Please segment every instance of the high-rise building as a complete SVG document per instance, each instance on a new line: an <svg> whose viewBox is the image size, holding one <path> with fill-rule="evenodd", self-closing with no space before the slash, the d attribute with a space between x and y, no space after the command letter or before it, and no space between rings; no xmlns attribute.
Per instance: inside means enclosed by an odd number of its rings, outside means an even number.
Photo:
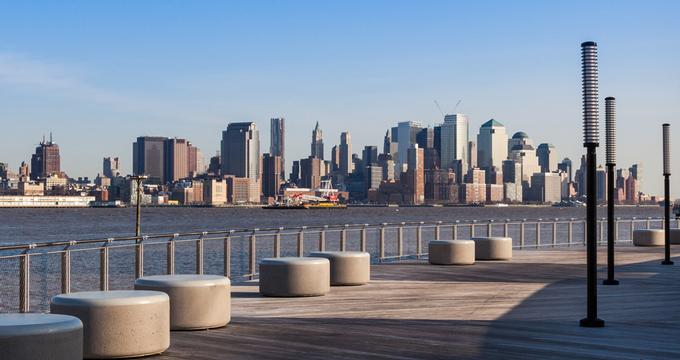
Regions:
<svg viewBox="0 0 680 360"><path fill-rule="evenodd" d="M148 176L147 183L161 184L165 182L165 155L164 146L166 138L153 136L143 136L138 138L133 144L133 175L144 175Z"/></svg>
<svg viewBox="0 0 680 360"><path fill-rule="evenodd" d="M564 158L558 165L558 169L564 172L568 175L568 181L571 182L573 181L573 174L572 161L568 158Z"/></svg>
<svg viewBox="0 0 680 360"><path fill-rule="evenodd" d="M538 158L538 163L541 168L541 172L553 172L557 170L558 166L558 159L556 149L554 145L547 143L540 143L536 150L536 154Z"/></svg>
<svg viewBox="0 0 680 360"><path fill-rule="evenodd" d="M365 146L363 151L362 153L362 157L364 164L364 166L368 166L377 165L378 163L378 151L376 146Z"/></svg>
<svg viewBox="0 0 680 360"><path fill-rule="evenodd" d="M468 129L468 119L467 115L461 114L445 115L444 122L441 126L441 148L440 157L442 169L454 169L454 161L459 159L462 163L462 169L467 170L468 154L467 156L469 138Z"/></svg>
<svg viewBox="0 0 680 360"><path fill-rule="evenodd" d="M524 132L518 132L510 139L509 144L513 144L508 156L508 158L519 162L521 166L522 181L527 183L529 186L531 185L532 175L541 171L536 154L536 152L529 137ZM531 195L527 194L527 199Z"/></svg>
<svg viewBox="0 0 680 360"><path fill-rule="evenodd" d="M422 204L425 200L425 188L424 165L424 156L423 149L419 148L417 144L415 144L407 150L408 159L407 170L407 183L409 191L409 195L408 202L414 204Z"/></svg>
<svg viewBox="0 0 680 360"><path fill-rule="evenodd" d="M508 136L504 125L493 119L491 119L481 125L477 139L477 167L487 170L494 166L498 168L502 168L502 162L507 159L508 153Z"/></svg>
<svg viewBox="0 0 680 360"><path fill-rule="evenodd" d="M221 169L223 175L232 175L239 178L249 178L256 182L259 182L260 174L260 158L259 131L255 123L251 122L240 122L238 123L230 123L227 128L222 134L221 149Z"/></svg>
<svg viewBox="0 0 680 360"><path fill-rule="evenodd" d="M341 132L341 139L339 149L340 160L339 161L340 173L346 176L350 174L353 170L352 154L351 143L351 137L349 132Z"/></svg>
<svg viewBox="0 0 680 360"><path fill-rule="evenodd" d="M323 161L316 157L311 156L300 160L300 176L301 186L306 188L315 189L319 188L321 184L321 179L323 175Z"/></svg>
<svg viewBox="0 0 680 360"><path fill-rule="evenodd" d="M398 154L397 163L401 165L407 164L408 160L408 149L412 146L417 143L417 136L418 132L422 129L422 125L419 123L410 121L398 123L397 129L398 141Z"/></svg>
<svg viewBox="0 0 680 360"><path fill-rule="evenodd" d="M521 132L516 132L508 141L507 143L508 147L508 155L516 145L529 145L533 147L533 142L528 136L525 132L519 131Z"/></svg>
<svg viewBox="0 0 680 360"><path fill-rule="evenodd" d="M61 172L60 167L60 155L59 146L53 142L52 134L51 133L49 141L42 140L32 156L31 161L31 171L30 176L32 180L47 178L53 174Z"/></svg>
<svg viewBox="0 0 680 360"><path fill-rule="evenodd" d="M416 142L419 148L424 149L429 149L434 148L434 128L430 127L426 127L428 128L423 128L418 131L416 135Z"/></svg>
<svg viewBox="0 0 680 360"><path fill-rule="evenodd" d="M296 185L300 185L300 161L296 160L294 161L293 162L291 172L289 178L290 182L296 184Z"/></svg>
<svg viewBox="0 0 680 360"><path fill-rule="evenodd" d="M311 153L312 157L324 160L324 154L323 135L322 131L319 126L319 122L316 122L316 126L312 132Z"/></svg>
<svg viewBox="0 0 680 360"><path fill-rule="evenodd" d="M331 150L331 171L335 173L339 171L340 169L340 149L338 145L334 145Z"/></svg>
<svg viewBox="0 0 680 360"><path fill-rule="evenodd" d="M281 180L285 180L285 118L270 118L270 151L269 153L271 157L279 157L280 164L279 166L280 170Z"/></svg>
<svg viewBox="0 0 680 360"><path fill-rule="evenodd" d="M189 163L188 148L189 143L186 139L170 138L164 140L164 161L165 159L163 183L174 182L188 177L189 173L188 168Z"/></svg>
<svg viewBox="0 0 680 360"><path fill-rule="evenodd" d="M467 151L468 157L467 162L468 166L468 170L474 168L478 167L477 164L477 145L475 141L469 141L468 144L468 153Z"/></svg>
<svg viewBox="0 0 680 360"><path fill-rule="evenodd" d="M543 203L556 203L561 201L562 197L562 188L559 173L543 172L541 173L536 173L532 175L531 187L532 193L531 200Z"/></svg>
<svg viewBox="0 0 680 360"><path fill-rule="evenodd" d="M392 140L390 132L390 130L387 130L384 138L383 145L383 153L386 154L391 155L392 151Z"/></svg>
<svg viewBox="0 0 680 360"><path fill-rule="evenodd" d="M187 169L189 177L194 177L198 174L205 172L205 169L203 157L201 151L190 142L187 142Z"/></svg>
<svg viewBox="0 0 680 360"><path fill-rule="evenodd" d="M284 171L281 166L282 166L281 158L278 156L273 156L266 152L263 156L262 165L263 166L262 173L262 193L265 198L277 198L282 181L282 174Z"/></svg>
<svg viewBox="0 0 680 360"><path fill-rule="evenodd" d="M120 171L120 165L118 157L113 158L109 157L105 157L103 160L103 169L102 173L105 177L112 178L119 175Z"/></svg>

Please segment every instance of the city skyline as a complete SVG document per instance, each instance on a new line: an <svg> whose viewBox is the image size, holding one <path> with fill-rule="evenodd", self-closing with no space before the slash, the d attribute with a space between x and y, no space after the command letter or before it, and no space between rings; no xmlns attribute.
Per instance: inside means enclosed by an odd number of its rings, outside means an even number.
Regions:
<svg viewBox="0 0 680 360"><path fill-rule="evenodd" d="M445 112L453 112L458 99L463 99L457 110L470 116L470 139L474 139L480 124L492 118L506 125L509 134L525 130L537 143L554 143L560 156L577 162L582 152L580 140L580 90L575 74L574 45L591 38L600 42L601 97L612 96L618 98L618 164L644 163L645 171L644 193L661 194L661 152L659 123L670 122L680 114L671 101L679 95L677 67L678 41L672 35L678 27L670 15L678 4L659 2L650 4L618 3L616 8L600 3L590 5L591 13L580 14L580 5L535 4L531 6L488 2L478 5L427 3L415 10L401 2L389 8L385 19L371 23L371 16L382 12L386 3L363 5L357 12L356 5L322 4L307 10L335 10L338 16L323 15L317 20L330 22L317 35L326 41L316 50L303 51L317 38L300 31L304 26L283 32L299 36L283 44L294 44L309 60L285 52L280 63L293 66L288 75L283 68L247 57L230 61L221 47L213 61L203 60L207 72L168 73L176 65L195 65L200 59L190 53L174 61L162 61L140 46L157 39L161 50L170 51L186 47L198 53L208 49L200 44L190 46L184 39L206 36L207 28L177 30L183 37L176 46L164 41L161 33L153 32L127 45L114 42L111 51L92 44L102 55L83 52L85 43L64 40L74 27L64 24L53 35L44 32L50 25L70 18L63 10L46 6L45 13L64 17L38 17L38 26L31 30L8 31L34 12L28 7L5 5L0 48L0 80L4 88L0 115L8 122L7 139L0 143L0 159L15 169L22 160L28 162L36 141L43 134L53 130L62 155L62 169L72 176L93 176L100 171L102 156L120 157L122 173L132 172L130 140L141 135L165 135L189 138L203 151L206 161L219 147L220 134L229 122L253 121L263 134L269 132L267 123L271 117L286 117L287 132L286 159L303 159L309 152L308 133L317 120L323 128L328 149L338 143L341 131L351 132L355 154L366 145L380 146L385 129L407 120L432 125L442 118L433 100L442 104ZM260 44L257 53L279 49L271 41L279 40L268 26L255 35L237 39L227 34L245 24L227 25L208 14L211 9L222 15L233 9L242 19L263 21L284 14L291 15L285 22L301 20L293 13L304 5L273 5L252 16L253 4L236 9L228 5L202 5L186 15L193 23L205 18L236 49L247 49L248 44ZM107 22L96 14L97 4L82 9L93 17L83 21L105 39L116 40ZM400 30L386 20L410 20L419 25L432 21L415 32ZM438 14L452 9L470 19L457 26ZM340 29L357 32L360 27L368 39L351 39L336 33ZM182 7L171 6L151 20L161 23ZM191 92L166 91L150 81L159 79L172 90L187 85ZM265 89L271 82L287 85L286 94ZM139 32L145 17L131 19L130 32ZM116 62L130 65L131 74L114 71ZM123 96L139 78L141 89ZM604 163L604 144L599 145L598 163ZM232 79L233 87L215 85L223 79ZM268 149L268 139L262 136L261 153ZM348 50L347 56L334 60L337 51ZM531 32L536 28L548 29L545 35ZM558 10L565 14L559 19L550 15ZM528 56L538 56L542 61L526 61ZM375 49L366 47L374 42L383 43ZM201 82L187 80L198 73ZM342 27L340 20L348 20L349 29ZM105 61L114 49L120 53ZM157 67L144 77L139 73ZM91 139L86 135L107 133ZM452 56L462 51L467 57Z"/></svg>

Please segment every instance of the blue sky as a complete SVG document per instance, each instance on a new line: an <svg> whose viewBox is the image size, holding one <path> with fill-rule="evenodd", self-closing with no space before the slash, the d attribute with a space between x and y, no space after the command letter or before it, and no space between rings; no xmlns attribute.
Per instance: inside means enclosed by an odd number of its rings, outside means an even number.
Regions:
<svg viewBox="0 0 680 360"><path fill-rule="evenodd" d="M471 138L475 137L480 124L492 117L507 125L510 134L523 129L536 143L555 143L560 156L568 156L577 163L582 150L580 90L580 42L592 39L600 44L600 97L615 96L618 101L619 164L644 163L644 192L661 193L661 122L676 124L680 113L680 20L680 2L672 1L251 1L234 2L218 1L14 2L0 0L0 160L16 168L21 160L27 160L41 136L52 131L62 150L62 168L72 176L95 176L100 170L102 156L121 156L124 171L131 169L131 142L139 135L184 136L201 148L207 158L218 150L221 131L231 121L255 121L261 129L262 151L268 151L270 117L283 116L287 119L287 160L307 157L313 124L318 120L324 132L327 151L339 141L340 131L351 131L355 153L365 145L380 145L386 129L400 121L440 122L442 117L433 102L437 99L445 111L452 112L457 101L462 100L458 110L471 116ZM674 168L680 170L680 152L675 151Z"/></svg>

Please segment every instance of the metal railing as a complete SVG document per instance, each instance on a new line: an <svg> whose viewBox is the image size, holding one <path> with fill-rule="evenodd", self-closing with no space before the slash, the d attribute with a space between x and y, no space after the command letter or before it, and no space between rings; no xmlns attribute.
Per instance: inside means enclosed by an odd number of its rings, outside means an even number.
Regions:
<svg viewBox="0 0 680 360"><path fill-rule="evenodd" d="M340 250L368 251L373 262L392 261L410 258L420 258L428 253L424 241L467 238L478 236L501 236L513 238L513 246L517 249L535 249L548 247L585 245L585 221L581 219L550 219L454 222L411 222L368 224L356 224L246 229L151 235L0 246L0 312L15 311L28 312L32 309L46 310L50 296L73 291L121 289L130 288L134 280L147 274L202 273L222 274L237 282L256 278L258 274L258 260L266 257L303 256L311 251ZM631 242L633 230L641 228L663 228L663 218L617 218L615 242ZM606 218L598 221L599 245L606 244Z"/></svg>

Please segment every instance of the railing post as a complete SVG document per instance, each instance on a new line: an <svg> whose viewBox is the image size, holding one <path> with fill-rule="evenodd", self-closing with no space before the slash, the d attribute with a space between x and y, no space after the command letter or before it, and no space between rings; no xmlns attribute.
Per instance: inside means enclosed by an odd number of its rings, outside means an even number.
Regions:
<svg viewBox="0 0 680 360"><path fill-rule="evenodd" d="M113 242L113 238L109 238L105 244L100 248L100 291L109 291L109 251L108 244Z"/></svg>
<svg viewBox="0 0 680 360"><path fill-rule="evenodd" d="M66 294L70 293L71 277L71 252L69 249L71 245L76 244L73 240L64 250L61 254L61 293Z"/></svg>
<svg viewBox="0 0 680 360"><path fill-rule="evenodd" d="M20 257L20 292L19 290L20 303L19 310L22 314L30 311L30 255L27 249Z"/></svg>
<svg viewBox="0 0 680 360"><path fill-rule="evenodd" d="M307 227L302 225L301 229L298 234L297 239L297 256L301 258L304 254L304 231Z"/></svg>
<svg viewBox="0 0 680 360"><path fill-rule="evenodd" d="M135 258L135 278L139 278L143 277L144 271L144 246L143 241L149 237L145 235L140 238L137 239Z"/></svg>
<svg viewBox="0 0 680 360"><path fill-rule="evenodd" d="M380 230L379 239L379 253L380 257L379 260L382 261L385 257L385 228L387 224L383 223L381 226Z"/></svg>
<svg viewBox="0 0 680 360"><path fill-rule="evenodd" d="M254 228L249 239L249 256L248 265L249 277L251 280L255 278L256 262L256 232L260 229Z"/></svg>
<svg viewBox="0 0 680 360"><path fill-rule="evenodd" d="M362 252L366 252L367 240L367 226L368 228L369 224L364 224L361 230L360 237L360 251Z"/></svg>
<svg viewBox="0 0 680 360"><path fill-rule="evenodd" d="M634 230L635 217L633 217L630 222L630 239L632 242L633 237L633 233L635 229Z"/></svg>
<svg viewBox="0 0 680 360"><path fill-rule="evenodd" d="M605 222L605 218L601 218L603 219L599 222L600 237L599 235L599 244L603 244L604 242L604 235L605 225L604 227Z"/></svg>
<svg viewBox="0 0 680 360"><path fill-rule="evenodd" d="M179 234L175 233L169 240L166 245L166 273L169 275L173 275L175 272L175 239L179 238Z"/></svg>
<svg viewBox="0 0 680 360"><path fill-rule="evenodd" d="M491 237L492 235L492 226L493 220L489 220L488 224L487 225L487 237Z"/></svg>
<svg viewBox="0 0 680 360"><path fill-rule="evenodd" d="M583 220L583 245L585 246L587 242L587 230L588 226L587 225L586 220Z"/></svg>
<svg viewBox="0 0 680 360"><path fill-rule="evenodd" d="M509 223L510 219L505 219L503 234L503 237L508 237L509 231Z"/></svg>
<svg viewBox="0 0 680 360"><path fill-rule="evenodd" d="M619 222L620 224L621 217L617 217L615 221L614 232L614 243L616 243L619 239Z"/></svg>
<svg viewBox="0 0 680 360"><path fill-rule="evenodd" d="M553 223L552 226L552 243L553 247L556 246L557 242L557 223L558 219L556 218Z"/></svg>
<svg viewBox="0 0 680 360"><path fill-rule="evenodd" d="M274 237L274 254L273 254L275 258L279 258L280 257L281 237L281 233L284 229L283 227L279 227Z"/></svg>
<svg viewBox="0 0 680 360"><path fill-rule="evenodd" d="M520 224L520 249L523 249L525 244L525 223L526 219L523 219Z"/></svg>
<svg viewBox="0 0 680 360"><path fill-rule="evenodd" d="M349 226L348 224L345 224L341 232L340 243L340 251L345 251L346 247L347 231L347 230Z"/></svg>
<svg viewBox="0 0 680 360"><path fill-rule="evenodd" d="M452 240L457 240L457 232L459 220L456 220L452 226Z"/></svg>
<svg viewBox="0 0 680 360"><path fill-rule="evenodd" d="M646 221L646 228L649 229L651 228L651 217L648 217Z"/></svg>
<svg viewBox="0 0 680 360"><path fill-rule="evenodd" d="M200 274L199 275L203 274L204 262L204 237L208 236L207 235L207 232L203 232L200 238L197 240L196 245L196 274Z"/></svg>
<svg viewBox="0 0 680 360"><path fill-rule="evenodd" d="M224 238L223 243L223 273L225 277L230 278L231 276L231 236L234 231L233 230L229 230Z"/></svg>
<svg viewBox="0 0 680 360"><path fill-rule="evenodd" d="M422 221L418 224L416 232L416 258L418 258L419 259L422 252L422 227L424 223Z"/></svg>
<svg viewBox="0 0 680 360"><path fill-rule="evenodd" d="M569 220L568 227L568 244L570 247L573 243L573 222L574 218L572 218Z"/></svg>
<svg viewBox="0 0 680 360"><path fill-rule="evenodd" d="M539 218L536 223L536 246L537 248L540 247L541 241L541 221L544 219Z"/></svg>
<svg viewBox="0 0 680 360"><path fill-rule="evenodd" d="M401 258L403 255L403 229L405 222L401 222L401 223L398 228L398 240L397 244L398 250L398 256Z"/></svg>
<svg viewBox="0 0 680 360"><path fill-rule="evenodd" d="M319 243L318 245L319 251L325 251L326 247L326 232L328 228L328 225L324 225L322 230L320 231L319 236Z"/></svg>
<svg viewBox="0 0 680 360"><path fill-rule="evenodd" d="M470 225L470 230L471 238L474 238L475 236L475 223L478 221L474 219Z"/></svg>
<svg viewBox="0 0 680 360"><path fill-rule="evenodd" d="M440 229L442 221L438 221L436 225L435 224L435 229L434 240L440 240Z"/></svg>

